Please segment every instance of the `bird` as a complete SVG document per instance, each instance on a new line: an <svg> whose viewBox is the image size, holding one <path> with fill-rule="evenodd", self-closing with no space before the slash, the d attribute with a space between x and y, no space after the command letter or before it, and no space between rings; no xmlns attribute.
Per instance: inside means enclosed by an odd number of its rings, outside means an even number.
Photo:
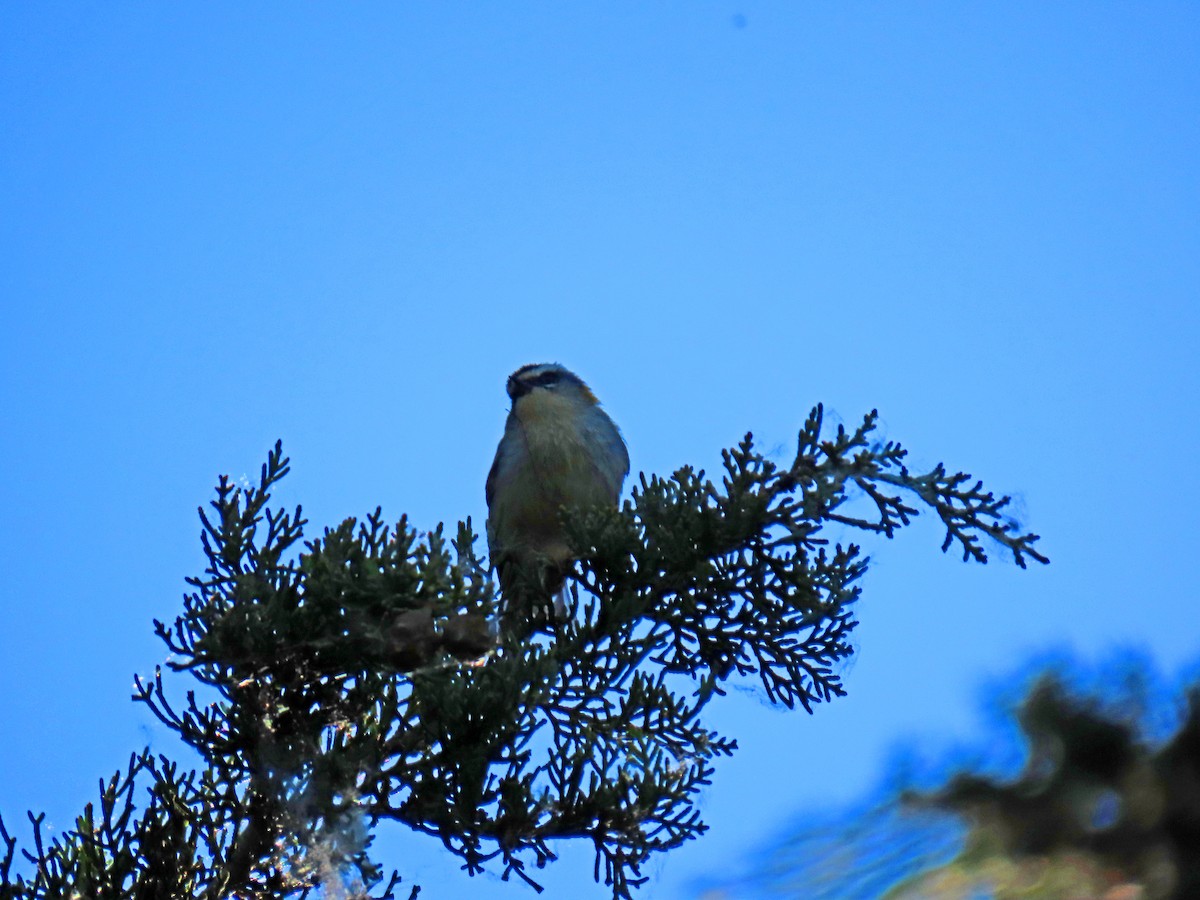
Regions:
<svg viewBox="0 0 1200 900"><path fill-rule="evenodd" d="M565 577L575 555L566 537L562 514L564 509L617 505L629 467L628 449L618 427L603 409L594 394L579 376L557 363L532 363L519 368L507 379L506 390L512 403L486 484L488 546L492 566L498 571L503 602L502 628L517 639L556 620L553 597L562 608Z"/></svg>

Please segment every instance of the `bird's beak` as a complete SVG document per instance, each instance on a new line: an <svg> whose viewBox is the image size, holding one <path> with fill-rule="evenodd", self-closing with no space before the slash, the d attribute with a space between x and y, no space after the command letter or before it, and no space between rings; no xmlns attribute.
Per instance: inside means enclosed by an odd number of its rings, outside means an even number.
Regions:
<svg viewBox="0 0 1200 900"><path fill-rule="evenodd" d="M529 386L516 378L510 377L507 382L506 390L511 399L515 402L520 397L529 392Z"/></svg>

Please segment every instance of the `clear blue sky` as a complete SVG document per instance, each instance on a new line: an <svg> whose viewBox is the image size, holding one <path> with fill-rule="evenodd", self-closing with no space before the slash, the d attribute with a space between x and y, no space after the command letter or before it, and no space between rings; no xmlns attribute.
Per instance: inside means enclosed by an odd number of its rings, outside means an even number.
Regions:
<svg viewBox="0 0 1200 900"><path fill-rule="evenodd" d="M382 506L423 526L485 515L483 483L505 415L504 377L523 362L558 359L587 378L627 435L635 473L709 466L748 429L785 458L808 408L820 400L850 423L874 406L918 462L967 468L998 490L1016 492L1053 565L1025 573L1006 563L973 568L938 552L940 533L930 520L872 551L847 697L809 715L772 713L753 695L736 694L711 717L742 741L703 799L712 833L656 866L646 898L684 898L691 879L736 864L805 805L837 804L870 788L896 740L970 736L978 687L1030 651L1057 645L1091 658L1121 643L1144 647L1170 672L1200 652L1194 568L1200 499L1197 354L1200 341L1200 11L1193 3L714 3L238 4L12 3L0 5L0 492L0 810L22 835L28 806L66 828L105 776L148 741L167 754L178 749L128 697L133 677L165 659L149 622L176 616L187 576L202 567L196 515L220 472L252 476L277 437L294 459L282 501L301 502L316 528ZM461 896L464 876L434 842L389 837L390 862L423 883L428 900ZM602 897L584 849L549 871L552 896ZM475 897L533 896L520 886L476 879Z"/></svg>

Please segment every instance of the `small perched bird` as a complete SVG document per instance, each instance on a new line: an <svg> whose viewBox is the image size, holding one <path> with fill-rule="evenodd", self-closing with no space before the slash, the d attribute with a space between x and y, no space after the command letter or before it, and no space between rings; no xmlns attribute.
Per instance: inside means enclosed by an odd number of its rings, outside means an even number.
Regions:
<svg viewBox="0 0 1200 900"><path fill-rule="evenodd" d="M629 469L628 451L617 426L601 408L596 397L579 377L558 364L542 363L523 366L509 377L506 390L513 403L485 486L489 512L487 526L490 559L498 570L505 603L504 626L508 632L522 636L548 618L551 598L561 591L574 553L566 541L562 519L562 509L616 504Z"/></svg>

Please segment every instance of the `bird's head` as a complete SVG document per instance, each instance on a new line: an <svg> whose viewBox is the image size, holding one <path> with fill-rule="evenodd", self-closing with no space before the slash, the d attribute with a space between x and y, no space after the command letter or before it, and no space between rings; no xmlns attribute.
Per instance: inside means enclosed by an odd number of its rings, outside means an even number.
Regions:
<svg viewBox="0 0 1200 900"><path fill-rule="evenodd" d="M557 363L536 363L523 366L514 372L507 381L507 391L516 409L517 405L528 406L530 401L535 401L537 405L547 403L552 406L573 405L588 407L598 405L598 400L584 382L576 375Z"/></svg>

